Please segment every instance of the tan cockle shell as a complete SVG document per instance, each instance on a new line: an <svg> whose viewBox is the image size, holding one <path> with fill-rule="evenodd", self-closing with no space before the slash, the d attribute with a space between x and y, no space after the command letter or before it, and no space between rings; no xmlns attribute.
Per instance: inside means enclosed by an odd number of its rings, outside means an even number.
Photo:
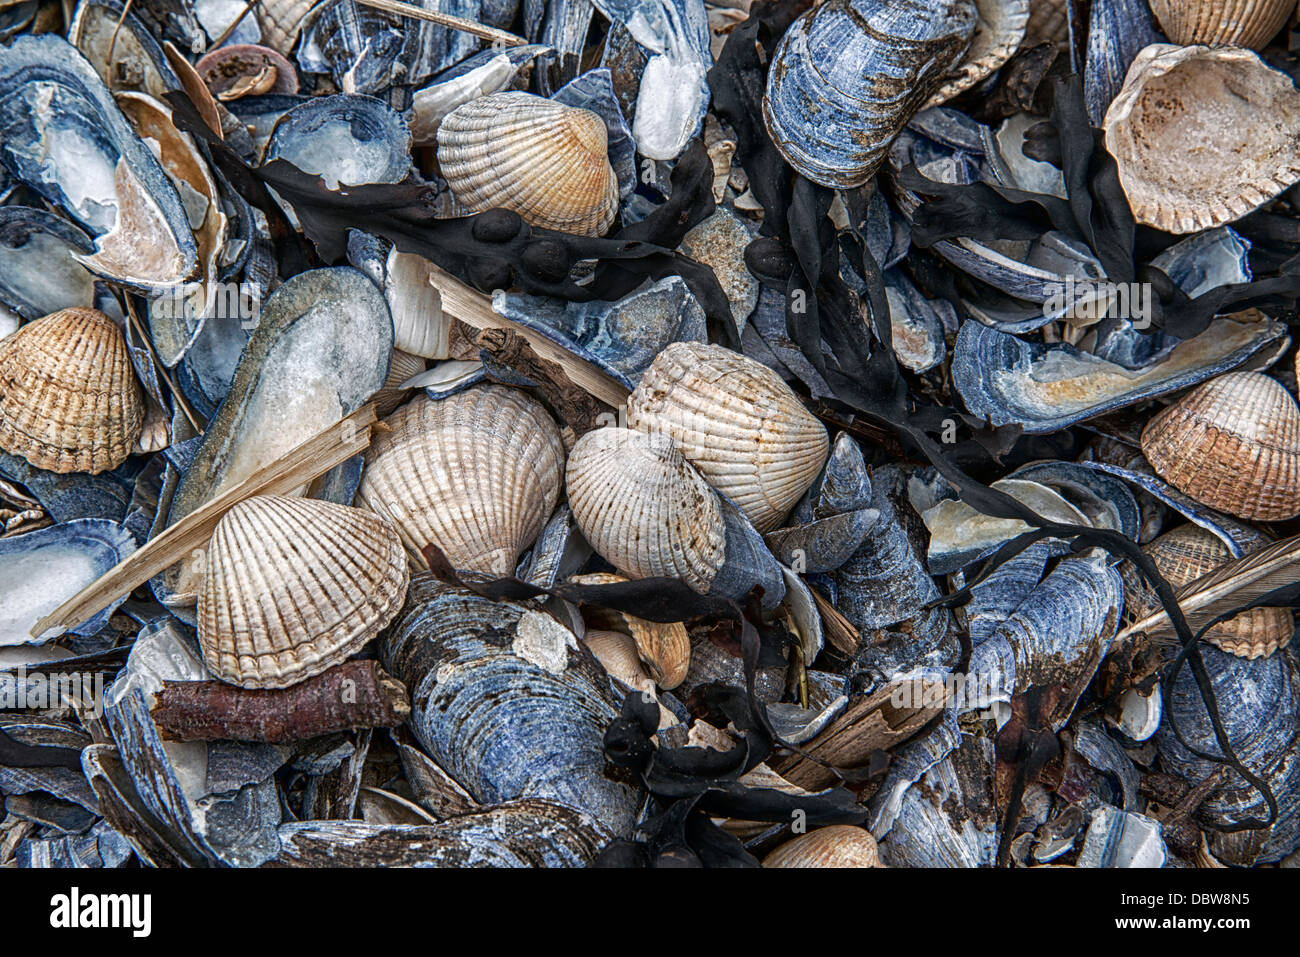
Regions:
<svg viewBox="0 0 1300 957"><path fill-rule="evenodd" d="M411 397L410 390L402 387L403 383L426 370L426 363L423 358L394 348L388 375L383 386L372 396L371 401L375 404L378 415L383 416L389 415L399 406Z"/></svg>
<svg viewBox="0 0 1300 957"><path fill-rule="evenodd" d="M1181 47L1153 43L1138 54L1104 119L1105 145L1117 162L1120 180L1137 222L1175 233L1195 232L1235 220L1268 201L1300 179L1300 93L1287 75L1268 66L1253 52L1236 48Z"/></svg>
<svg viewBox="0 0 1300 957"><path fill-rule="evenodd" d="M483 384L436 402L421 394L382 421L393 431L380 434L370 447L357 496L357 503L391 520L417 567L426 567L421 550L428 543L437 544L455 568L502 576L513 574L519 555L535 540L559 499L565 458L558 427L542 405L518 389Z"/></svg>
<svg viewBox="0 0 1300 957"><path fill-rule="evenodd" d="M847 868L882 867L878 853L877 843L871 833L863 828L849 825L833 825L808 832L782 844L766 856L761 864L765 868Z"/></svg>
<svg viewBox="0 0 1300 957"><path fill-rule="evenodd" d="M689 667L691 646L688 631L682 622L664 623L653 622L615 610L590 605L583 607L583 619L589 627L603 631L621 632L632 638L638 655L655 683L666 691L678 686L685 678ZM626 581L622 576L605 573L593 573L571 577L569 581L579 584L608 584Z"/></svg>
<svg viewBox="0 0 1300 957"><path fill-rule="evenodd" d="M655 359L628 400L628 423L633 430L662 433L671 437L711 486L731 498L761 533L775 529L819 474L830 449L826 430L774 371L749 358L724 347L690 342L670 343Z"/></svg>
<svg viewBox="0 0 1300 957"><path fill-rule="evenodd" d="M944 85L926 102L926 107L937 106L971 88L1006 63L1024 40L1031 17L1031 0L976 0L978 21L970 46L963 57L945 77Z"/></svg>
<svg viewBox="0 0 1300 957"><path fill-rule="evenodd" d="M1264 521L1276 521L1300 515L1300 407L1281 384L1260 372L1231 372L1202 384L1152 418L1143 430L1140 447L1157 473L1181 491L1211 507L1239 517Z"/></svg>
<svg viewBox="0 0 1300 957"><path fill-rule="evenodd" d="M676 577L698 592L706 595L725 557L725 523L717 496L667 435L642 433L626 429L605 428L586 433L574 446L567 465L566 482L569 503L581 532L598 553L623 573L633 578Z"/></svg>
<svg viewBox="0 0 1300 957"><path fill-rule="evenodd" d="M497 207L513 210L531 225L583 235L600 236L610 227L618 210L618 179L608 160L607 130L603 120L594 113L523 92L513 91L481 96L457 108L443 120L437 134L439 167L460 207L471 213Z"/></svg>
<svg viewBox="0 0 1300 957"><path fill-rule="evenodd" d="M1162 30L1172 42L1181 45L1237 46L1253 49L1261 48L1276 35L1296 7L1296 0L1150 0L1150 8Z"/></svg>
<svg viewBox="0 0 1300 957"><path fill-rule="evenodd" d="M0 447L37 467L58 473L81 472L98 473L120 466L130 454L142 429L146 411L142 391L136 380L123 333L110 317L94 309L73 308L62 310L26 324L0 341Z"/></svg>
<svg viewBox="0 0 1300 957"><path fill-rule="evenodd" d="M236 504L222 519L210 540L198 602L197 619L199 643L207 666L222 680L248 688L284 688L343 662L378 634L402 607L409 580L407 563L396 531L386 522L365 511L328 502L279 496L255 496Z"/></svg>

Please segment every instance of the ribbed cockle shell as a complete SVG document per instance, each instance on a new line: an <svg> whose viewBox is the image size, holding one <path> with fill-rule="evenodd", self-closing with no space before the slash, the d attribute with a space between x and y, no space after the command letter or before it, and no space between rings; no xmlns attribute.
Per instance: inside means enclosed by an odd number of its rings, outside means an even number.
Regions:
<svg viewBox="0 0 1300 957"><path fill-rule="evenodd" d="M59 473L80 472L98 473L120 466L129 455L141 431L145 415L144 397L136 380L123 333L109 317L94 309L70 308L33 321L0 341L0 447L40 468Z"/></svg>
<svg viewBox="0 0 1300 957"><path fill-rule="evenodd" d="M849 825L836 825L818 829L794 838L778 847L763 859L763 868L843 868L882 867L876 841L870 832L862 828Z"/></svg>
<svg viewBox="0 0 1300 957"><path fill-rule="evenodd" d="M455 109L439 126L437 156L442 174L460 206L471 213L499 207L515 211L531 225L577 234L599 236L608 229L618 211L618 179L609 161L606 126L598 114L514 90L480 97Z"/></svg>
<svg viewBox="0 0 1300 957"><path fill-rule="evenodd" d="M1296 7L1296 0L1150 0L1149 5L1162 29L1172 42L1181 45L1236 46L1259 50L1278 32Z"/></svg>
<svg viewBox="0 0 1300 957"><path fill-rule="evenodd" d="M672 343L658 355L628 400L628 421L633 430L664 433L672 438L685 456L714 488L731 498L761 533L774 529L813 482L825 462L830 447L826 430L772 369L724 347L690 342Z"/></svg>
<svg viewBox="0 0 1300 957"><path fill-rule="evenodd" d="M248 688L288 687L344 661L377 635L401 609L409 579L407 563L395 529L367 511L322 501L276 496L257 496L238 503L221 519L210 541L197 608L199 642L207 665L222 680Z"/></svg>
<svg viewBox="0 0 1300 957"><path fill-rule="evenodd" d="M689 667L691 646L689 634L682 622L665 623L653 622L616 610L589 605L583 607L583 617L589 628L625 634L633 640L637 654L655 683L665 690L672 690L685 679ZM627 581L621 576L605 573L593 573L573 577L569 581L579 584L609 584Z"/></svg>

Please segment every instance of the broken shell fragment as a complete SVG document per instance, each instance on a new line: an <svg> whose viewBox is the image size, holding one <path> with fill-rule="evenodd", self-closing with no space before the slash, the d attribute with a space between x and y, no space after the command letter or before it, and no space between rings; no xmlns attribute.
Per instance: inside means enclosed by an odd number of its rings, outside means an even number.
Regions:
<svg viewBox="0 0 1300 957"><path fill-rule="evenodd" d="M797 837L781 845L765 857L762 863L764 868L844 868L881 867L876 841L869 831L849 825L834 825L815 830Z"/></svg>
<svg viewBox="0 0 1300 957"><path fill-rule="evenodd" d="M258 495L238 503L222 518L211 540L198 602L198 636L205 661L219 679L248 688L283 688L320 673L351 656L380 632L398 612L407 591L408 571L400 540L389 524L363 510L321 501Z"/></svg>
<svg viewBox="0 0 1300 957"><path fill-rule="evenodd" d="M590 606L584 608L584 619L591 628L609 632L618 632L633 638L637 654L656 684L665 690L672 690L685 678L689 665L691 648L689 634L681 622L667 623L652 622L617 610ZM573 577L569 581L579 584L609 584L626 581L622 576L605 573L592 573Z"/></svg>
<svg viewBox="0 0 1300 957"><path fill-rule="evenodd" d="M1278 32L1296 8L1296 0L1149 0L1151 9L1164 32L1173 43L1180 45L1234 46L1260 50Z"/></svg>
<svg viewBox="0 0 1300 957"><path fill-rule="evenodd" d="M230 44L208 52L194 65L201 78L216 99L224 102L247 96L270 94L294 94L298 92L298 77L293 65L275 50L253 44Z"/></svg>
<svg viewBox="0 0 1300 957"><path fill-rule="evenodd" d="M957 65L945 74L943 84L927 103L926 107L938 105L971 88L1002 66L1016 51L1025 37L1030 20L1031 0L976 0L977 24L968 49Z"/></svg>
<svg viewBox="0 0 1300 957"><path fill-rule="evenodd" d="M143 393L134 375L128 348L121 330L108 316L94 309L66 309L29 323L0 342L0 448L26 459L32 465L58 473L79 472L99 473L120 466L130 454L143 425L145 413Z"/></svg>

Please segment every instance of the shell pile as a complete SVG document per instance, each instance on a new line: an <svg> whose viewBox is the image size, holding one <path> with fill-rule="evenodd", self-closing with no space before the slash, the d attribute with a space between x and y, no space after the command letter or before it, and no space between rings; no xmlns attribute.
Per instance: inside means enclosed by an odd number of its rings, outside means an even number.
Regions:
<svg viewBox="0 0 1300 957"><path fill-rule="evenodd" d="M1300 382L1300 98L1296 0L466 0L413 4L366 0L0 0L0 867L1113 867L1269 867L1300 862Z"/></svg>

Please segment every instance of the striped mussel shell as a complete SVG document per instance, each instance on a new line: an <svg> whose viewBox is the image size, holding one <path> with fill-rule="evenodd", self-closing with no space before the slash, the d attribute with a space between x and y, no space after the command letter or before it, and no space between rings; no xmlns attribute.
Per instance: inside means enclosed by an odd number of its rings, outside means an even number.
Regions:
<svg viewBox="0 0 1300 957"><path fill-rule="evenodd" d="M1163 576L1178 590L1235 558L1232 551L1224 541L1212 532L1193 524L1186 524L1161 535L1143 548ZM1203 635L1204 639L1230 654L1251 659L1272 654L1292 641L1295 627L1290 609L1277 607L1257 607L1213 626ZM1139 619L1159 607L1158 598L1139 576L1127 575L1126 580L1126 614ZM1247 555L1270 544L1268 537L1260 534L1242 549Z"/></svg>
<svg viewBox="0 0 1300 957"><path fill-rule="evenodd" d="M108 316L94 309L70 308L33 321L0 341L0 447L37 467L58 473L81 472L97 473L119 467L131 453L144 423L145 409L142 391L135 377L123 332Z"/></svg>
<svg viewBox="0 0 1300 957"><path fill-rule="evenodd" d="M1149 0L1151 9L1164 32L1172 42L1181 45L1234 46L1258 50L1275 36L1296 8L1296 0Z"/></svg>
<svg viewBox="0 0 1300 957"><path fill-rule="evenodd" d="M675 342L659 353L628 400L628 423L633 430L667 434L711 486L731 499L761 533L775 529L820 473L830 449L826 430L775 372L752 359L724 347L691 342Z"/></svg>
<svg viewBox="0 0 1300 957"><path fill-rule="evenodd" d="M479 97L457 108L444 119L437 132L439 167L460 207L470 214L498 207L514 211L533 226L596 237L607 231L617 214L619 194L617 177L608 159L607 127L597 114L516 90Z"/></svg>
<svg viewBox="0 0 1300 957"><path fill-rule="evenodd" d="M869 831L852 825L832 825L803 834L780 845L763 859L762 866L766 868L847 868L882 867L876 841Z"/></svg>
<svg viewBox="0 0 1300 957"><path fill-rule="evenodd" d="M456 568L501 576L513 574L519 555L535 540L558 501L564 469L564 449L558 426L542 405L519 390L497 385L481 385L437 401L421 394L382 421L391 429L373 441L357 493L358 503L393 522L417 567L424 567L423 546L434 543Z"/></svg>
<svg viewBox="0 0 1300 957"><path fill-rule="evenodd" d="M978 17L974 0L826 0L794 21L774 53L763 102L764 121L774 143L794 169L818 184L833 188L854 188L868 181L885 157L890 143L912 116L942 86L946 74L959 63L975 32Z"/></svg>
<svg viewBox="0 0 1300 957"><path fill-rule="evenodd" d="M1105 146L1117 162L1120 180L1137 222L1174 233L1191 233L1235 220L1281 193L1300 178L1300 139L1293 134L1300 121L1300 93L1287 75L1270 67L1254 52L1237 48L1180 47L1153 43L1135 57L1120 91L1104 114Z"/></svg>
<svg viewBox="0 0 1300 957"><path fill-rule="evenodd" d="M254 496L235 505L220 521L209 544L198 602L198 638L206 664L222 680L248 688L279 688L288 687L344 661L377 635L396 615L406 594L409 574L399 537L389 524L366 511L328 502L278 496Z"/></svg>
<svg viewBox="0 0 1300 957"><path fill-rule="evenodd" d="M581 532L598 553L624 574L632 578L677 577L700 594L707 594L723 563L726 550L726 524L718 497L667 435L604 427L583 435L571 451L566 470L566 486L570 507Z"/></svg>
<svg viewBox="0 0 1300 957"><path fill-rule="evenodd" d="M656 684L667 691L677 687L685 677L689 666L691 646L689 635L682 622L662 623L645 620L618 610L588 606L583 608L583 619L589 627L600 631L622 633L634 641L637 655ZM590 585L611 584L626 581L622 576L606 573L591 573L570 578L573 583Z"/></svg>
<svg viewBox="0 0 1300 957"><path fill-rule="evenodd" d="M1200 385L1152 418L1141 435L1141 449L1160 477L1203 504L1238 517L1262 521L1284 520L1300 514L1300 407L1280 383L1258 372L1233 372Z"/></svg>

